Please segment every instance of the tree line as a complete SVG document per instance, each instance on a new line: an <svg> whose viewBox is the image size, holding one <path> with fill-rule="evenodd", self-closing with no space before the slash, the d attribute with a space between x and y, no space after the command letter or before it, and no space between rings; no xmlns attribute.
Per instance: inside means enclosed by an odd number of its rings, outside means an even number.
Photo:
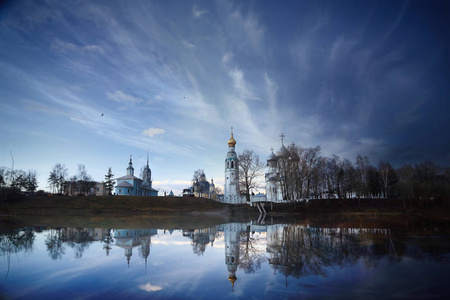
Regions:
<svg viewBox="0 0 450 300"><path fill-rule="evenodd" d="M68 170L64 164L57 163L50 172L48 180L49 186L53 193L63 194L68 195L86 195L90 194L91 189L96 187L96 182L92 178L87 172L85 165L81 164L78 164L77 171L75 175L68 177ZM111 168L109 168L107 173L105 176L105 188L108 193L108 195L112 195L112 191L115 183Z"/></svg>
<svg viewBox="0 0 450 300"><path fill-rule="evenodd" d="M321 156L321 147L303 148L292 144L288 148L291 155L286 158L281 157L277 159L276 170L281 188L283 198L287 201L295 201L303 199L336 198L340 199L357 198L388 198L417 199L423 201L427 199L432 199L444 201L450 198L450 167L439 166L432 162L426 162L414 164L405 164L398 168L394 168L389 162L381 161L375 166L371 164L368 157L358 154L354 161L334 155L330 157ZM240 189L243 194L250 195L251 191L258 188L257 178L262 176L265 165L259 161L259 157L251 150L245 150L238 155L240 172Z"/></svg>
<svg viewBox="0 0 450 300"><path fill-rule="evenodd" d="M18 169L20 170L9 169L5 167L0 167L0 200L8 199L18 197L22 191L32 194L34 194L38 186L37 176L37 172L34 170L25 171Z"/></svg>
<svg viewBox="0 0 450 300"><path fill-rule="evenodd" d="M88 195L96 183L87 172L85 165L79 164L75 175L70 176L67 168L64 164L58 163L51 168L47 182L52 193L68 195ZM0 200L11 200L20 197L24 194L32 196L36 194L41 195L46 193L42 190L36 191L39 185L37 178L37 172L34 170L25 171L18 169L15 170L4 167L0 167ZM107 193L111 196L115 184L114 175L109 167L104 183Z"/></svg>

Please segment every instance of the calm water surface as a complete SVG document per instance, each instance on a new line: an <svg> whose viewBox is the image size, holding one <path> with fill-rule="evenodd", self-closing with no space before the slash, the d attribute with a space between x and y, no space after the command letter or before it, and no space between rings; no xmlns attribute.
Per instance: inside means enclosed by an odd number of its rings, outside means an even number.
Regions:
<svg viewBox="0 0 450 300"><path fill-rule="evenodd" d="M450 271L450 252L448 232L434 225L416 228L414 232L400 231L387 228L360 228L356 227L334 228L282 224L260 225L249 223L229 223L211 228L200 228L193 230L169 230L158 228L139 229L103 228L43 228L31 227L1 231L0 268L0 298L13 299L197 299L371 299L446 299L450 293L448 282Z"/></svg>

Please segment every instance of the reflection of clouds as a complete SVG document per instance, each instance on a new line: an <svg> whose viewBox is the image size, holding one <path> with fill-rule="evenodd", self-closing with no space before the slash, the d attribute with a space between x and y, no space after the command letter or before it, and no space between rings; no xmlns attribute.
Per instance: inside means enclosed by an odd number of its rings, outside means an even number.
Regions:
<svg viewBox="0 0 450 300"><path fill-rule="evenodd" d="M165 245L167 246L172 245L189 245L192 243L189 241L175 241L171 242L170 240L165 241L163 240L154 240L153 239L152 244Z"/></svg>
<svg viewBox="0 0 450 300"><path fill-rule="evenodd" d="M223 237L223 235L219 236L221 235L217 236L214 242L214 246L213 247L217 249L217 248L222 249L226 248L225 247L224 235Z"/></svg>
<svg viewBox="0 0 450 300"><path fill-rule="evenodd" d="M150 284L150 282L144 285L139 285L139 288L145 291L150 292L158 291L163 289L162 287L158 286L154 286Z"/></svg>

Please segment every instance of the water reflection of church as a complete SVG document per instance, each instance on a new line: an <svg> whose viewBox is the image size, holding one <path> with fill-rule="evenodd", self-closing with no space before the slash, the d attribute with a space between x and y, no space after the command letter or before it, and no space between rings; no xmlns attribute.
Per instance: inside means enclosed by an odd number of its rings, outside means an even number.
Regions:
<svg viewBox="0 0 450 300"><path fill-rule="evenodd" d="M145 263L147 263L147 259L150 253L151 236L157 234L157 230L153 229L117 229L113 231L115 240L115 245L125 250L125 254L127 261L129 267L130 263L130 259L133 254L133 249L138 247L139 255L141 258L145 259Z"/></svg>
<svg viewBox="0 0 450 300"><path fill-rule="evenodd" d="M350 264L362 258L369 263L374 260L373 253L373 248L378 239L385 239L390 236L390 230L378 228L311 228L307 225L289 225L285 224L263 225L252 223L228 223L219 226L182 231L183 236L190 239L193 253L199 256L203 255L208 245L213 246L216 239L223 235L225 250L224 262L228 273L228 279L233 290L238 279L237 275L238 269L248 272L253 272L258 269L261 263L267 262L272 269L274 276L280 275L284 277L287 285L289 277L298 278L309 275L315 275L326 276L326 267L332 265L341 265ZM151 237L158 234L156 229L117 229L113 231L116 246L124 249L124 253L129 266L134 249L139 251L139 256L147 262L150 251ZM396 251L392 248L388 250Z"/></svg>
<svg viewBox="0 0 450 300"><path fill-rule="evenodd" d="M280 224L268 225L237 223L229 223L220 226L218 231L223 231L225 244L225 263L229 274L228 279L231 283L233 290L237 279L236 273L239 267L247 271L255 270L253 263L267 261L272 269L275 277L278 273L284 276L287 284L288 276L297 278L308 275L319 275L326 276L325 267L330 264L344 264L354 262L360 257L364 257L367 261L373 260L373 248L377 240L390 237L390 229L376 228L310 228L309 226ZM389 248L390 252L394 253L395 249Z"/></svg>
<svg viewBox="0 0 450 300"><path fill-rule="evenodd" d="M209 243L212 247L215 240L216 236L223 232L225 245L225 263L229 274L228 279L231 283L233 287L237 279L236 274L239 265L240 247L240 235L247 229L247 224L243 223L227 223L218 227L195 229L196 230L183 231L183 236L190 238L194 253L201 256Z"/></svg>
<svg viewBox="0 0 450 300"><path fill-rule="evenodd" d="M241 232L244 232L246 228L246 224L240 223L228 223L223 226L225 242L225 262L229 275L228 279L231 283L233 288L237 279L236 274L239 265L240 249L240 238Z"/></svg>

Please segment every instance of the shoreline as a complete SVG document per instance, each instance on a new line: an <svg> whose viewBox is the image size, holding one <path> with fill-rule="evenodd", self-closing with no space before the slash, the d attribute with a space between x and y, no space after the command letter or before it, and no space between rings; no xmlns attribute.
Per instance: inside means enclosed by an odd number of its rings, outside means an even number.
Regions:
<svg viewBox="0 0 450 300"><path fill-rule="evenodd" d="M79 197L59 196L45 196L25 198L12 202L0 202L0 219L2 224L31 226L90 227L144 227L165 226L172 228L200 228L232 222L254 222L261 218L258 209L245 204L241 205L233 205L220 203L209 199L188 197L172 197L94 196L90 197L84 196ZM264 218L265 222L274 223L318 223L330 226L344 225L348 223L371 224L378 226L385 224L405 223L409 220L423 219L446 222L450 220L449 208L443 203L433 201L423 202L411 200L406 201L395 199L324 199L299 203L273 204L272 209L270 204L265 205L267 214Z"/></svg>

